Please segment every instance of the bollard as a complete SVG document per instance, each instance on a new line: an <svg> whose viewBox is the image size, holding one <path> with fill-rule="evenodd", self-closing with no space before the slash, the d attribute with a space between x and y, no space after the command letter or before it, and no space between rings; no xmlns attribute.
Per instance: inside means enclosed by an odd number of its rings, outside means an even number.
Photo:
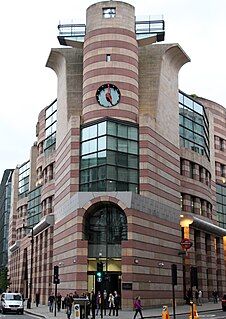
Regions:
<svg viewBox="0 0 226 319"><path fill-rule="evenodd" d="M195 305L192 301L191 304L189 319L199 319L199 316L197 311L196 304Z"/></svg>
<svg viewBox="0 0 226 319"><path fill-rule="evenodd" d="M80 305L79 304L75 304L74 308L75 310L75 319L80 319Z"/></svg>
<svg viewBox="0 0 226 319"><path fill-rule="evenodd" d="M168 306L163 306L162 311L162 319L170 319L169 314Z"/></svg>

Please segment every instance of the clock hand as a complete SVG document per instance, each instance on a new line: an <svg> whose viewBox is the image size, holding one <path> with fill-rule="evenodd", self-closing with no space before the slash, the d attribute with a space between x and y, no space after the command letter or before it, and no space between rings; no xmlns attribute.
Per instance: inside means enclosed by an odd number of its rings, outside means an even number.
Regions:
<svg viewBox="0 0 226 319"><path fill-rule="evenodd" d="M106 96L106 100L112 104L112 99L111 94L107 92L105 96Z"/></svg>
<svg viewBox="0 0 226 319"><path fill-rule="evenodd" d="M106 99L106 100L112 104L112 99L110 91L110 86L108 83L108 90L106 94L105 93Z"/></svg>

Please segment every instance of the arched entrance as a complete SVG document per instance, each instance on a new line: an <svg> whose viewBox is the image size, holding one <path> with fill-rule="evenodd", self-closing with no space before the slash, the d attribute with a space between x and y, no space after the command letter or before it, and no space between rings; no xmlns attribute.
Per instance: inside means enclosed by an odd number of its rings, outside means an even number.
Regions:
<svg viewBox="0 0 226 319"><path fill-rule="evenodd" d="M100 202L89 209L85 224L85 236L88 241L88 289L90 292L93 288L95 292L99 291L103 292L105 288L108 293L116 291L121 295L121 244L122 240L127 240L127 219L123 210L116 205L111 203L102 203ZM97 263L103 263L103 275L100 281L97 277Z"/></svg>

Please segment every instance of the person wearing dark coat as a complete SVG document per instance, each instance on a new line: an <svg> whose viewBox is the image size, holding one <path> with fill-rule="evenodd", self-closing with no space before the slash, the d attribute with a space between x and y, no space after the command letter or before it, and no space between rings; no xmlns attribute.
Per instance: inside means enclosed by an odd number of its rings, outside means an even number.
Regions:
<svg viewBox="0 0 226 319"><path fill-rule="evenodd" d="M65 302L67 317L69 319L71 318L72 309L73 301L73 296L70 292L69 296L68 293L64 300Z"/></svg>
<svg viewBox="0 0 226 319"><path fill-rule="evenodd" d="M118 316L118 312L120 304L120 297L117 292L118 291L114 291L114 296L115 310L115 315Z"/></svg>
<svg viewBox="0 0 226 319"><path fill-rule="evenodd" d="M61 310L62 301L62 297L60 293L58 293L57 298L57 307L59 313Z"/></svg>
<svg viewBox="0 0 226 319"><path fill-rule="evenodd" d="M39 292L36 292L36 296L35 298L36 304L36 306L37 308L40 302L40 296Z"/></svg>
<svg viewBox="0 0 226 319"><path fill-rule="evenodd" d="M92 319L95 319L95 315L96 303L96 297L94 291L92 290L90 299L92 312Z"/></svg>
<svg viewBox="0 0 226 319"><path fill-rule="evenodd" d="M48 300L49 304L49 311L52 312L53 312L53 307L55 299L53 292L52 293L51 295L50 295Z"/></svg>

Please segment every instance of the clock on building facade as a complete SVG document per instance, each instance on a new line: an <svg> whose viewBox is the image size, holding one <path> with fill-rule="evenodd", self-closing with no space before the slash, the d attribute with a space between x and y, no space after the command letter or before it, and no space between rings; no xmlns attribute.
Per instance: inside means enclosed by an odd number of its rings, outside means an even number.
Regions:
<svg viewBox="0 0 226 319"><path fill-rule="evenodd" d="M111 107L116 105L119 103L121 94L120 95L120 91L115 85L111 84L107 83L109 84L104 84L97 89L96 96L97 101L101 106L106 107Z"/></svg>

